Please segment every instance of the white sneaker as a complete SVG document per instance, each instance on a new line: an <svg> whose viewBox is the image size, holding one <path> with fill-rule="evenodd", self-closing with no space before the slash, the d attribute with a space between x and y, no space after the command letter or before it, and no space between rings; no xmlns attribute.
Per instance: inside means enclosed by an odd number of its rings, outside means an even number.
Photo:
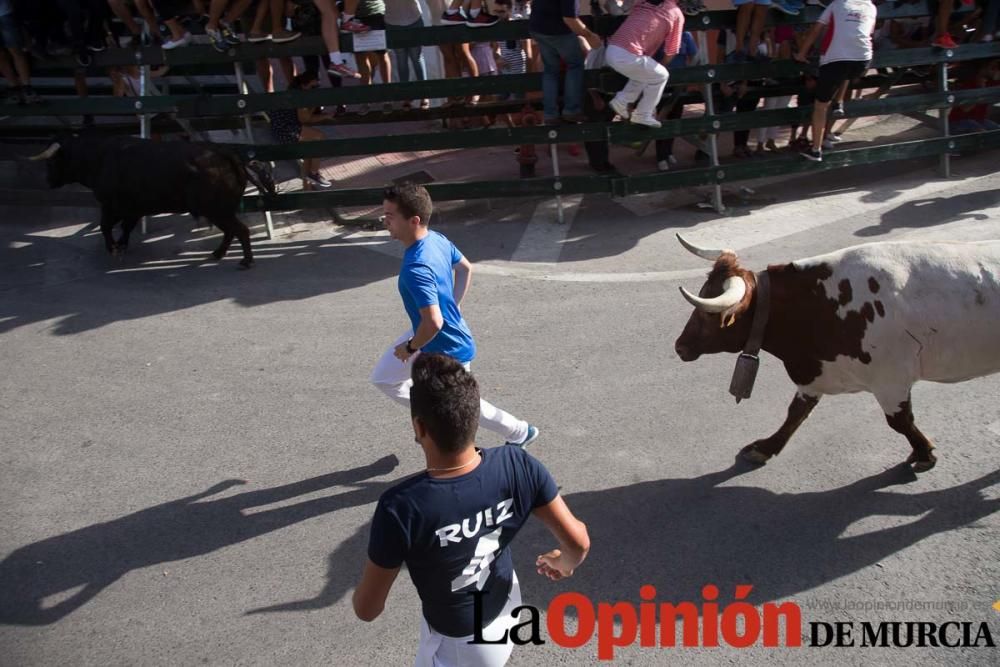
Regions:
<svg viewBox="0 0 1000 667"><path fill-rule="evenodd" d="M618 97L614 97L610 102L610 107L614 110L616 114L624 120L629 120L630 114L627 104L622 101Z"/></svg>
<svg viewBox="0 0 1000 667"><path fill-rule="evenodd" d="M654 129L662 127L662 124L655 118L651 115L645 115L633 113L630 119L630 123L646 126Z"/></svg>
<svg viewBox="0 0 1000 667"><path fill-rule="evenodd" d="M189 33L185 33L183 36L176 40L172 39L165 41L162 45L162 49L167 50L171 50L177 48L186 46L190 44L193 36Z"/></svg>
<svg viewBox="0 0 1000 667"><path fill-rule="evenodd" d="M661 160L657 162L657 167L659 171L669 171L671 164L668 160Z"/></svg>

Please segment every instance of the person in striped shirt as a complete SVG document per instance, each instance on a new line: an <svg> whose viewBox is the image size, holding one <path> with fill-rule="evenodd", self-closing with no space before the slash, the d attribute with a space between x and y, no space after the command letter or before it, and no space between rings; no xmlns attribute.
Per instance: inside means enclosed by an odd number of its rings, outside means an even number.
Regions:
<svg viewBox="0 0 1000 667"><path fill-rule="evenodd" d="M606 52L606 63L629 79L625 87L611 100L610 105L619 116L634 123L656 128L661 127L661 123L655 118L654 113L669 77L667 68L651 56L663 47L663 63L669 62L680 50L684 26L684 16L674 0L645 0L634 6L627 19L610 38ZM630 112L628 106L638 101L634 110Z"/></svg>

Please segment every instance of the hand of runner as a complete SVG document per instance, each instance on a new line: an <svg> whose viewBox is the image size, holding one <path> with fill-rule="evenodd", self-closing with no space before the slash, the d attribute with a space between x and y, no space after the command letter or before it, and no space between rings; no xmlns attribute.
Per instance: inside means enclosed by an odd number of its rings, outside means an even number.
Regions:
<svg viewBox="0 0 1000 667"><path fill-rule="evenodd" d="M562 555L560 549L555 549L545 554L539 555L536 561L537 573L553 580L559 580L572 576L574 570L562 566Z"/></svg>
<svg viewBox="0 0 1000 667"><path fill-rule="evenodd" d="M407 349L407 343L405 342L401 344L396 346L394 350L394 356L399 359L404 363L408 360L411 354Z"/></svg>

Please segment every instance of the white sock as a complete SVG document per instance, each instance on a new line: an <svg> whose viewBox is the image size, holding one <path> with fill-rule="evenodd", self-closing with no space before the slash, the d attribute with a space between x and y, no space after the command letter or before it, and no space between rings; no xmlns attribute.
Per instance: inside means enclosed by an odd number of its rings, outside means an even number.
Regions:
<svg viewBox="0 0 1000 667"><path fill-rule="evenodd" d="M344 64L344 58L341 52L337 51L333 51L329 53L330 60L334 64Z"/></svg>
<svg viewBox="0 0 1000 667"><path fill-rule="evenodd" d="M481 10L482 9L476 8L478 9L471 9L469 13L470 13L470 17L474 19L475 18L480 14Z"/></svg>
<svg viewBox="0 0 1000 667"><path fill-rule="evenodd" d="M460 9L454 8L456 9L449 8L447 9L446 10L446 14L449 15L454 15L458 13Z"/></svg>
<svg viewBox="0 0 1000 667"><path fill-rule="evenodd" d="M348 22L354 18L354 15L343 13L342 14L342 24Z"/></svg>

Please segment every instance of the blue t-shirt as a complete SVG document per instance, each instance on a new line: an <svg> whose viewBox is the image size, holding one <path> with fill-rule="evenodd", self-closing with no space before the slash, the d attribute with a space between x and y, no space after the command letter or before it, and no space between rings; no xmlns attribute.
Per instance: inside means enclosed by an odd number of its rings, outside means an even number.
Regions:
<svg viewBox="0 0 1000 667"><path fill-rule="evenodd" d="M475 358L476 348L471 333L454 300L454 282L453 267L464 257L444 235L430 230L427 236L411 245L405 252L398 280L398 288L414 331L418 328L421 320L420 309L432 305L438 305L443 317L443 327L432 340L421 348L422 351L443 353L465 364Z"/></svg>
<svg viewBox="0 0 1000 667"><path fill-rule="evenodd" d="M435 478L425 472L412 477L387 491L381 496L372 521L368 552L370 560L380 567L391 569L406 564L421 600L424 618L435 631L453 637L462 637L474 634L474 590L482 591L483 624L489 624L503 609L512 585L513 569L509 544L535 508L548 504L558 495L558 489L551 475L543 465L519 447L501 446L480 450L482 460L478 467L465 475L449 478Z"/></svg>
<svg viewBox="0 0 1000 667"><path fill-rule="evenodd" d="M529 17L529 31L545 35L559 35L568 34L572 32L562 18L569 18L578 17L578 11L577 0L533 0L531 4L531 13Z"/></svg>
<svg viewBox="0 0 1000 667"><path fill-rule="evenodd" d="M678 52L668 65L668 70L684 67L688 66L688 56L692 57L698 55L698 48L695 40L691 32L685 31L682 35L682 40L680 48Z"/></svg>

